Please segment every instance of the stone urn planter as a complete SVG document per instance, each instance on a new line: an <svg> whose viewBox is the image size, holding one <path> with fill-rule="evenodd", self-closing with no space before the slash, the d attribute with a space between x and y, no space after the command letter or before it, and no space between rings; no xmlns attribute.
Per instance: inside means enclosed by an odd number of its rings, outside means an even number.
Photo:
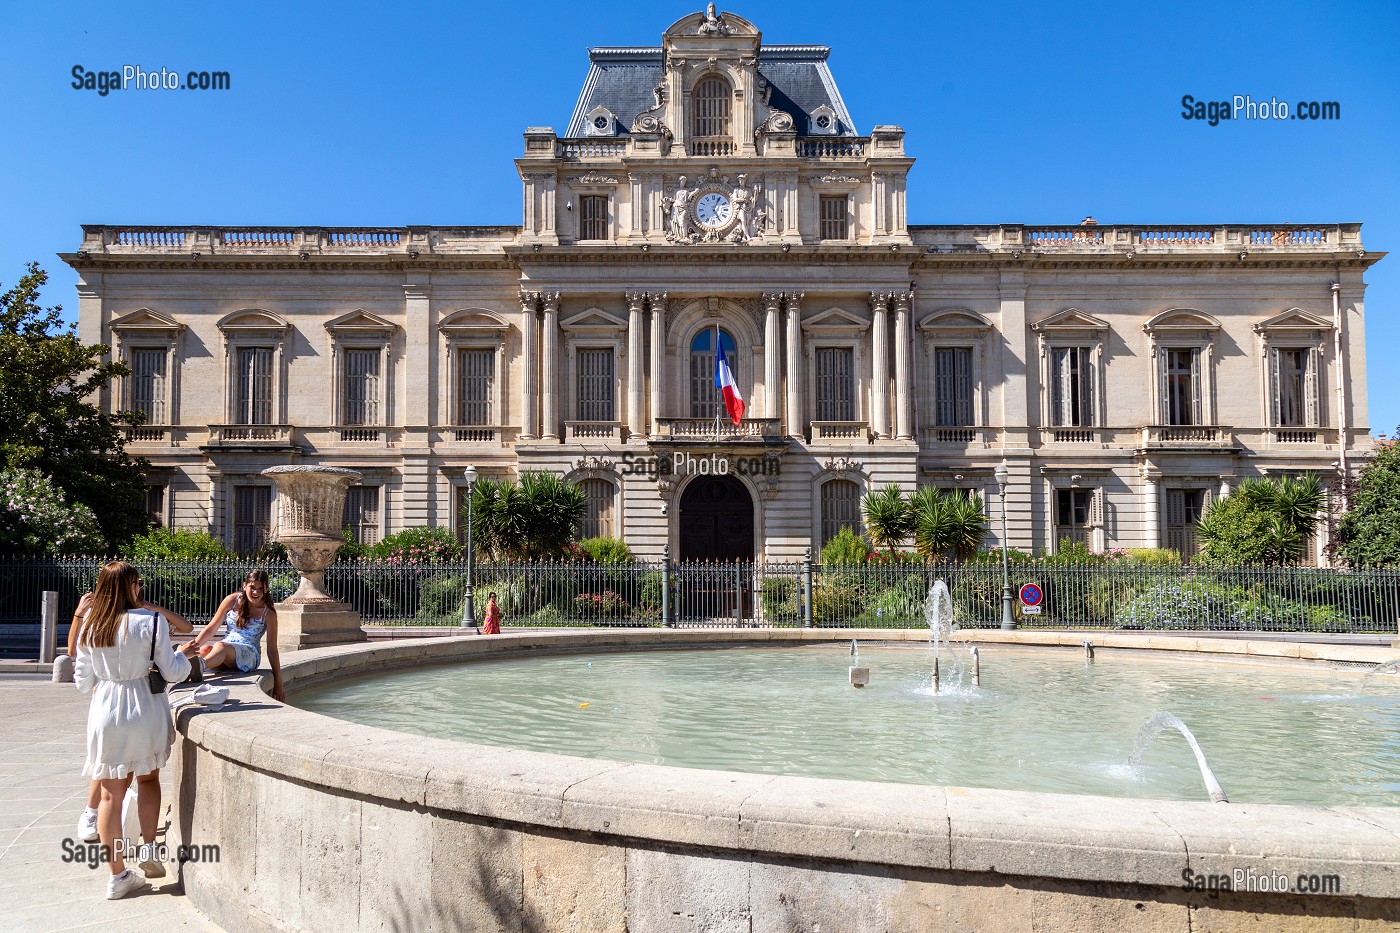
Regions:
<svg viewBox="0 0 1400 933"><path fill-rule="evenodd" d="M356 470L311 466L278 466L263 471L276 485L274 540L286 546L291 564L300 574L300 584L293 595L277 605L279 647L291 650L366 640L359 614L352 607L331 597L324 589L324 572L343 543L342 522L346 490L362 478Z"/></svg>

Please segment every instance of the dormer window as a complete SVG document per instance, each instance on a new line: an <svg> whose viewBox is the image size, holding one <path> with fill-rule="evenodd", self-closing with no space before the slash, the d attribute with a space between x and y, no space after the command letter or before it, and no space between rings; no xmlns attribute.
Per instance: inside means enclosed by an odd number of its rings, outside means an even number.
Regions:
<svg viewBox="0 0 1400 933"><path fill-rule="evenodd" d="M731 116L732 94L728 81L716 75L702 79L696 86L692 95L692 133L694 145L692 155L724 155L732 153Z"/></svg>

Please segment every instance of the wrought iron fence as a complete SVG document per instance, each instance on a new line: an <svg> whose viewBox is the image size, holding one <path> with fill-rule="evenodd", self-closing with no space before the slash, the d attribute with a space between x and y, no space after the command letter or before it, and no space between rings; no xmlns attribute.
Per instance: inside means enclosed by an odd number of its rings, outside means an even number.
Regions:
<svg viewBox="0 0 1400 933"><path fill-rule="evenodd" d="M495 592L507 626L787 626L916 628L925 625L924 606L929 587L940 578L948 585L957 622L968 628L996 628L1001 622L1003 585L1000 564L979 561L959 564L890 563L824 567L809 563L648 563L601 565L581 562L480 564L474 566L475 612L479 623L489 594ZM1156 566L1124 561L1098 565L1059 566L1035 561L1011 564L1012 593L1023 583L1036 582L1044 592L1041 615L1024 615L1018 602L1013 603L1019 626L1042 628L1184 629L1356 633L1395 633L1400 611L1400 570L1347 571L1310 568L1211 568ZM365 561L334 564L326 573L327 590L359 611L364 623L384 625L461 625L468 576L465 563L395 564ZM102 561L94 558L0 560L0 622L9 631L31 625L37 638L42 591L58 591L60 620L66 623L81 593L90 588ZM143 562L147 598L181 613L197 624L209 619L222 598L236 589L250 565L246 562ZM274 599L286 598L296 586L296 573L285 562L266 563Z"/></svg>

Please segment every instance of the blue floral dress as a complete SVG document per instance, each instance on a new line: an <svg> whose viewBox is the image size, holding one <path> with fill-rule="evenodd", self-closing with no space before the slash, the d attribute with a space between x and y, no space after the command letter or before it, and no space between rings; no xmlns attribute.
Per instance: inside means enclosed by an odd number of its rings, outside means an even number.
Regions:
<svg viewBox="0 0 1400 933"><path fill-rule="evenodd" d="M223 643L231 647L234 652L236 665L241 672L248 672L256 669L261 661L261 641L266 629L265 622L266 608L261 616L249 619L247 625L241 629L237 627L237 608L228 610L225 619L225 632Z"/></svg>

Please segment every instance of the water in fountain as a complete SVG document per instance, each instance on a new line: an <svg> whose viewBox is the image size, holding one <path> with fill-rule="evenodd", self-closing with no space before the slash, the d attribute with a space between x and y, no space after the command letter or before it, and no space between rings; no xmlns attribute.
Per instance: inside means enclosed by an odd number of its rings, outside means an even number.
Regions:
<svg viewBox="0 0 1400 933"><path fill-rule="evenodd" d="M1356 691L1356 695L1360 696L1375 677L1384 673L1395 674L1400 673L1400 658L1378 664L1372 668L1366 673Z"/></svg>
<svg viewBox="0 0 1400 933"><path fill-rule="evenodd" d="M1174 728L1186 739L1196 758L1206 790L1212 802L1221 803L1229 803L1225 793L1207 762L1203 752L1194 736L1185 724L1176 716L1168 712L1158 712L1149 718L1143 725L1135 741L1134 749L1128 760L1129 767L1136 772L1140 771L1142 756L1157 734L1165 728Z"/></svg>
<svg viewBox="0 0 1400 933"><path fill-rule="evenodd" d="M925 617L930 630L930 644L933 656L933 664L936 670L942 656L946 653L949 663L949 669L946 678L941 675L934 677L933 693L964 693L963 685L964 665L960 653L955 649L951 639L958 629L958 625L954 622L952 599L944 580L937 580L930 588L925 604Z"/></svg>

